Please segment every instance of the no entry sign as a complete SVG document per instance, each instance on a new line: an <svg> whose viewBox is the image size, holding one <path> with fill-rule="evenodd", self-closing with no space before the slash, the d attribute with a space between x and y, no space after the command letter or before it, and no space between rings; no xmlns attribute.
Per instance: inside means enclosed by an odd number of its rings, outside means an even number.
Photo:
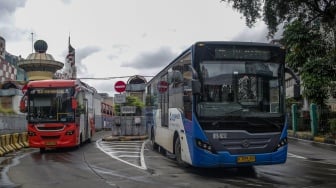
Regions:
<svg viewBox="0 0 336 188"><path fill-rule="evenodd" d="M120 93L125 91L126 87L126 86L125 82L121 81L117 81L114 86L115 90L116 91Z"/></svg>

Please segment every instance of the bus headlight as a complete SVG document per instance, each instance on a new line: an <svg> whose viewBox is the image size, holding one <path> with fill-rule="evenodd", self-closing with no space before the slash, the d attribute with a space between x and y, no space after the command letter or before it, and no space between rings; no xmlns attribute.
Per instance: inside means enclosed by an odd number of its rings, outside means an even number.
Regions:
<svg viewBox="0 0 336 188"><path fill-rule="evenodd" d="M276 151L280 148L288 144L288 140L286 136L285 138L281 139L278 144L275 150Z"/></svg>
<svg viewBox="0 0 336 188"><path fill-rule="evenodd" d="M69 130L71 131L66 131L65 135L73 135L74 134L74 130Z"/></svg>
<svg viewBox="0 0 336 188"><path fill-rule="evenodd" d="M212 153L216 153L216 152L211 144L210 144L199 139L196 139L196 145L200 148L208 151Z"/></svg>

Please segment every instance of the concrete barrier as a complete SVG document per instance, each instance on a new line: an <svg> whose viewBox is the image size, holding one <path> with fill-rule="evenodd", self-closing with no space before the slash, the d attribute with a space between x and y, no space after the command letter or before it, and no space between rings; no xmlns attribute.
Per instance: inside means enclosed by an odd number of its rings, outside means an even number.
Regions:
<svg viewBox="0 0 336 188"><path fill-rule="evenodd" d="M4 134L6 135L1 135L1 138L4 144L4 146L3 146L6 151L6 153L8 153L14 151L14 149L10 144L10 134Z"/></svg>
<svg viewBox="0 0 336 188"><path fill-rule="evenodd" d="M6 146L11 149L9 150L12 152L16 150L16 149L13 143L13 135L11 134L7 134L5 135L6 139Z"/></svg>
<svg viewBox="0 0 336 188"><path fill-rule="evenodd" d="M4 156L4 155L14 151L19 150L26 147L29 147L28 140L28 136L27 132L23 132L21 133L17 133L0 135L0 156Z"/></svg>
<svg viewBox="0 0 336 188"><path fill-rule="evenodd" d="M28 133L27 132L23 132L19 134L21 135L20 139L21 137L20 141L20 142L23 146L24 147L29 147L28 138Z"/></svg>
<svg viewBox="0 0 336 188"><path fill-rule="evenodd" d="M13 133L12 136L12 144L15 148L17 150L21 149L22 147L23 149L23 145L21 145L19 141L20 141L20 134L18 133Z"/></svg>
<svg viewBox="0 0 336 188"><path fill-rule="evenodd" d="M5 137L0 137L0 156L4 156L7 152L8 151L4 148L5 142L4 144L4 139L3 138Z"/></svg>

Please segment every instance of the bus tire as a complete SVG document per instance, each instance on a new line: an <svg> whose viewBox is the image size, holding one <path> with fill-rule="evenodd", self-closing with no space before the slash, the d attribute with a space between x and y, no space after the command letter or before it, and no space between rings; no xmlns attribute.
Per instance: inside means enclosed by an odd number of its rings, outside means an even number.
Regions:
<svg viewBox="0 0 336 188"><path fill-rule="evenodd" d="M151 131L151 135L150 139L151 137L151 142L152 150L157 151L158 151L159 147L158 144L155 143L155 139L154 130L152 127Z"/></svg>
<svg viewBox="0 0 336 188"><path fill-rule="evenodd" d="M46 149L44 148L40 148L40 152L41 154L45 152Z"/></svg>
<svg viewBox="0 0 336 188"><path fill-rule="evenodd" d="M189 165L182 160L181 151L181 143L179 138L178 135L175 139L174 146L174 152L176 159L177 162L179 166L184 167L188 167Z"/></svg>

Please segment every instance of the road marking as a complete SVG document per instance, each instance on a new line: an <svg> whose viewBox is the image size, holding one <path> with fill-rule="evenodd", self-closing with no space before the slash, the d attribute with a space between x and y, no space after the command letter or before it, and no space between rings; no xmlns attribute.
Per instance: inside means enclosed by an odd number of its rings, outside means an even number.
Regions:
<svg viewBox="0 0 336 188"><path fill-rule="evenodd" d="M288 157L296 158L303 159L308 159L305 157L301 156L290 153L288 153Z"/></svg>
<svg viewBox="0 0 336 188"><path fill-rule="evenodd" d="M104 152L104 153L117 160L132 166L143 170L147 170L147 169L144 158L144 148L147 141L143 142L137 141L129 141L117 142L119 141L113 142L105 142L101 139L96 141L96 144L97 148ZM139 158L139 161L140 165L139 165L126 160L128 159L133 159L134 162L134 158ZM141 147L139 147L139 144L141 144Z"/></svg>

